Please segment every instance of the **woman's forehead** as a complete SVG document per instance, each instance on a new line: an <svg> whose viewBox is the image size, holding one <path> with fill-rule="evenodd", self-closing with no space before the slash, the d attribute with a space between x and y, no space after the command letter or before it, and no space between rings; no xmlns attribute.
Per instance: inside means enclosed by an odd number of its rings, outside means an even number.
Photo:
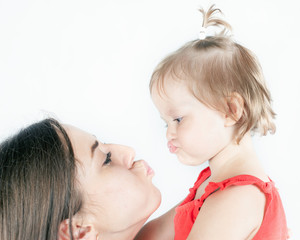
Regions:
<svg viewBox="0 0 300 240"><path fill-rule="evenodd" d="M63 126L67 133L71 141L73 148L74 151L77 156L80 155L86 154L93 153L93 152L95 148L99 148L101 152L105 153L105 154L109 152L112 144L106 144L100 140L94 135L78 128L71 125L65 124Z"/></svg>

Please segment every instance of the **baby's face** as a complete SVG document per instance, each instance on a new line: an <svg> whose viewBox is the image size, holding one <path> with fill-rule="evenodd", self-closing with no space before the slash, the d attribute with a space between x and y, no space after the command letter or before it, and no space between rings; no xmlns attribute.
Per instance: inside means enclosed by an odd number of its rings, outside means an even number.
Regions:
<svg viewBox="0 0 300 240"><path fill-rule="evenodd" d="M233 130L225 126L225 114L208 107L193 96L187 86L181 81L166 78L164 88L165 92L159 92L155 83L152 90L152 98L155 105L159 112L161 117L167 123L167 130L166 135L170 152L176 154L178 158L183 164L190 165L199 165L212 158L226 146L231 141L233 134Z"/></svg>

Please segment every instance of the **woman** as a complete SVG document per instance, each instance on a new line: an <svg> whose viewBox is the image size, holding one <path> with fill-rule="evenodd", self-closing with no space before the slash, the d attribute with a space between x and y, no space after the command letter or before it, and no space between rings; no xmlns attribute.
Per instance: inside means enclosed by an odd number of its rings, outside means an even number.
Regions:
<svg viewBox="0 0 300 240"><path fill-rule="evenodd" d="M53 119L47 119L30 126L3 142L0 147L0 239L58 239L62 240L71 239L132 240L136 234L151 214L158 208L161 199L160 192L152 185L153 170L142 160L134 162L135 153L132 148L111 144L103 144L92 135L69 125L62 125Z"/></svg>

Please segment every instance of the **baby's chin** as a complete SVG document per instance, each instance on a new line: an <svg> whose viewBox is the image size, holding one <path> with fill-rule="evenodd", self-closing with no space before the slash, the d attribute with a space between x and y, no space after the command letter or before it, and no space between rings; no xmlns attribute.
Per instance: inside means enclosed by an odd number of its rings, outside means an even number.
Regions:
<svg viewBox="0 0 300 240"><path fill-rule="evenodd" d="M207 161L205 160L202 161L197 158L194 158L186 155L184 156L179 153L175 155L178 157L176 158L180 161L179 162L185 165L192 166L198 166Z"/></svg>

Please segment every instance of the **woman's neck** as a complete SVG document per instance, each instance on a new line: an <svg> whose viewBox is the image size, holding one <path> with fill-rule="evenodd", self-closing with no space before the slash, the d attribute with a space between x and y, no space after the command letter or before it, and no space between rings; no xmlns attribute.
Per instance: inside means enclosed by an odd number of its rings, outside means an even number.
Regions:
<svg viewBox="0 0 300 240"><path fill-rule="evenodd" d="M129 227L123 230L115 232L106 232L99 235L99 239L104 240L133 240L136 235L142 227L146 221L142 221Z"/></svg>

